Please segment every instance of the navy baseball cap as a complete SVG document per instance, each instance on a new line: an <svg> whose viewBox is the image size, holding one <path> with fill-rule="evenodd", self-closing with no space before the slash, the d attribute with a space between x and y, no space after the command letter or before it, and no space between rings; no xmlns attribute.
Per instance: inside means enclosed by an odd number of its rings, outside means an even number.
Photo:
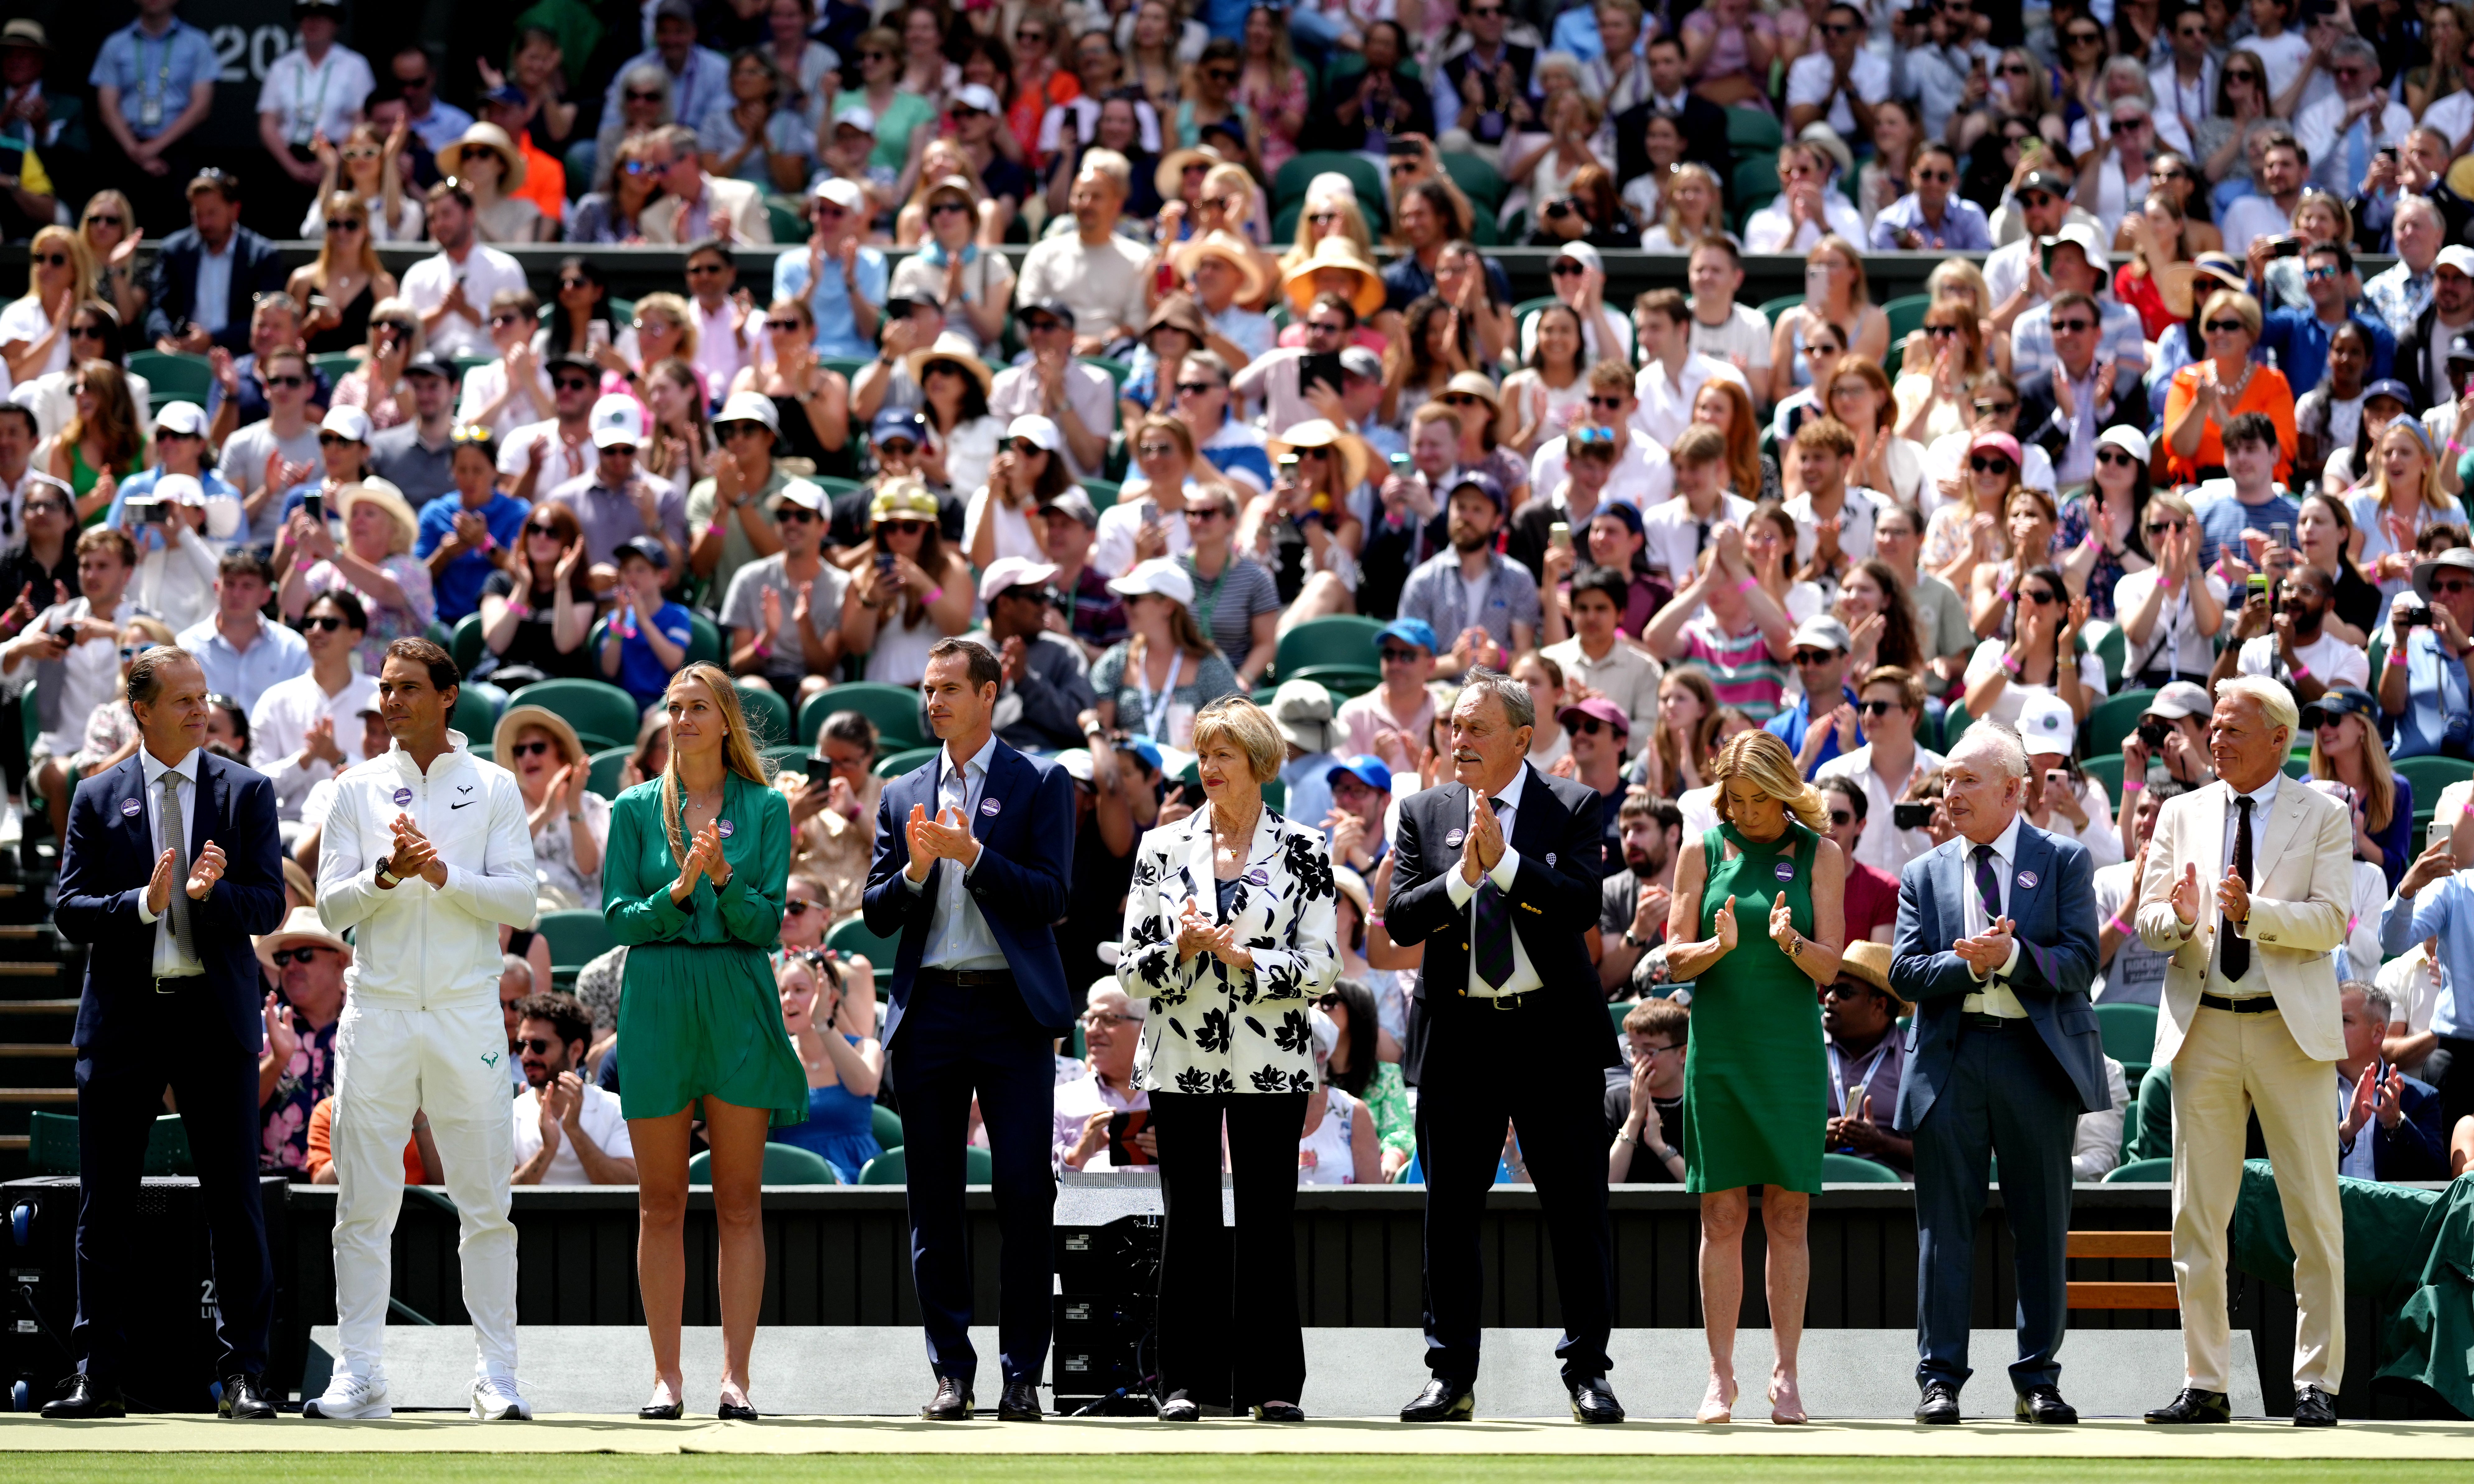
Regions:
<svg viewBox="0 0 2474 1484"><path fill-rule="evenodd" d="M872 444L895 437L908 439L915 445L925 441L923 424L915 411L905 409L882 409L871 425L869 436Z"/></svg>
<svg viewBox="0 0 2474 1484"><path fill-rule="evenodd" d="M2329 689L2318 698L2300 709L2301 731L2315 732L2323 726L2349 715L2362 717L2374 721L2379 713L2377 703L2369 693L2356 687L2341 686Z"/></svg>
<svg viewBox="0 0 2474 1484"><path fill-rule="evenodd" d="M1392 773L1380 759L1370 755L1356 755L1344 760L1326 771L1326 783L1335 783L1344 776L1351 777L1378 792L1389 793L1392 790Z"/></svg>
<svg viewBox="0 0 2474 1484"><path fill-rule="evenodd" d="M1474 488L1491 499L1500 512L1507 508L1507 497L1500 483L1491 475L1481 472L1467 472L1451 480L1446 498L1466 488Z"/></svg>

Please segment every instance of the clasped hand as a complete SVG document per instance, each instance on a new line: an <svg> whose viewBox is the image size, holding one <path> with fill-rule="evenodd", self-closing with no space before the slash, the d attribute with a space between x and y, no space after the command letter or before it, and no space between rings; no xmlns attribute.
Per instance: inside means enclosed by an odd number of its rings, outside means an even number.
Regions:
<svg viewBox="0 0 2474 1484"><path fill-rule="evenodd" d="M407 814L399 814L391 825L396 845L389 859L390 875L406 880L417 876L435 888L443 888L447 881L447 868L433 845Z"/></svg>
<svg viewBox="0 0 2474 1484"><path fill-rule="evenodd" d="M1464 880L1475 887L1486 872L1492 871L1500 861L1506 848L1501 823L1487 797L1481 794L1476 797L1472 821L1466 841L1463 858Z"/></svg>
<svg viewBox="0 0 2474 1484"><path fill-rule="evenodd" d="M1953 950L1981 977L1987 977L2002 968L2007 962L2015 945L2015 922L2005 916L1994 921L1987 932L1981 936L1962 937L1953 941Z"/></svg>
<svg viewBox="0 0 2474 1484"><path fill-rule="evenodd" d="M691 893L700 879L711 878L717 891L726 887L730 879L730 869L724 856L717 819L691 834L688 856L680 864L680 876L671 890L673 900L682 902Z"/></svg>
<svg viewBox="0 0 2474 1484"><path fill-rule="evenodd" d="M2235 870L2228 869L2217 888L2217 905L2226 919L2239 926L2246 926L2250 908L2248 887ZM2186 862L2184 875L2172 887L2170 899L2179 920L2187 929L2197 921L2203 899L2195 864Z"/></svg>
<svg viewBox="0 0 2474 1484"><path fill-rule="evenodd" d="M948 807L932 819L923 804L914 804L907 824L907 838L911 861L907 873L915 882L924 882L935 859L950 859L966 868L976 860L979 846L959 810Z"/></svg>
<svg viewBox="0 0 2474 1484"><path fill-rule="evenodd" d="M1180 963L1205 952L1235 968L1251 967L1251 956L1234 942L1234 925L1216 924L1196 899L1189 896L1179 909L1176 943Z"/></svg>

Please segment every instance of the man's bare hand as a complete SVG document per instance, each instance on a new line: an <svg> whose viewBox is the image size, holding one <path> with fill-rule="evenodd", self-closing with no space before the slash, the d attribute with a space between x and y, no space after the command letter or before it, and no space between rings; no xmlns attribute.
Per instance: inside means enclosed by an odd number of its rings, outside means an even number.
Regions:
<svg viewBox="0 0 2474 1484"><path fill-rule="evenodd" d="M208 839L192 864L185 888L186 893L193 900L204 900L227 870L227 858L218 843Z"/></svg>
<svg viewBox="0 0 2474 1484"><path fill-rule="evenodd" d="M160 854L151 876L146 900L148 913L159 918L168 908L171 890L178 867L176 853L167 847Z"/></svg>

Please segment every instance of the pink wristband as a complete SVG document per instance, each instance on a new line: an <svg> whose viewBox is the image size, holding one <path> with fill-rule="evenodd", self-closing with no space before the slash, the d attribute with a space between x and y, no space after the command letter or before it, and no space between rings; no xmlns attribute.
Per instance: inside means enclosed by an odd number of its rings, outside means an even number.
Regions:
<svg viewBox="0 0 2474 1484"><path fill-rule="evenodd" d="M931 589L925 597L925 602L932 604L941 600L944 595L944 589L939 585Z"/></svg>
<svg viewBox="0 0 2474 1484"><path fill-rule="evenodd" d="M717 519L709 523L708 533L717 537L723 536L726 531L725 523Z"/></svg>
<svg viewBox="0 0 2474 1484"><path fill-rule="evenodd" d="M2107 926L2125 935L2132 935L2135 931L2132 925L2123 921L2118 913L2108 919Z"/></svg>
<svg viewBox="0 0 2474 1484"><path fill-rule="evenodd" d="M2293 678L2297 680L2310 678L2312 673L2306 666L2296 664L2291 668L2291 672Z"/></svg>
<svg viewBox="0 0 2474 1484"><path fill-rule="evenodd" d="M1997 601L2006 604L2012 601L2015 596L2014 590L2005 586L1997 593Z"/></svg>
<svg viewBox="0 0 2474 1484"><path fill-rule="evenodd" d="M2024 664L2016 655L2004 655L2002 662L2003 667L2012 676L2016 677L2024 674Z"/></svg>
<svg viewBox="0 0 2474 1484"><path fill-rule="evenodd" d="M1758 586L1758 578L1748 575L1737 583L1736 588L1739 593L1748 593Z"/></svg>
<svg viewBox="0 0 2474 1484"><path fill-rule="evenodd" d="M2125 778L2122 780L2121 787L2125 797L2129 794L2142 791L2146 786L2144 780L2138 779Z"/></svg>

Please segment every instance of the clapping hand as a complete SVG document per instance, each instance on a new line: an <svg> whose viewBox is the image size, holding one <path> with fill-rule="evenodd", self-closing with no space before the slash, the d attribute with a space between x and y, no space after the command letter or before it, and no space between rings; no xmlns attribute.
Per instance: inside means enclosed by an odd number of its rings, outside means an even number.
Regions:
<svg viewBox="0 0 2474 1484"><path fill-rule="evenodd" d="M167 847L158 857L151 876L146 900L147 912L159 918L167 909L178 865L176 853Z"/></svg>
<svg viewBox="0 0 2474 1484"><path fill-rule="evenodd" d="M434 846L408 815L399 814L391 826L395 839L395 847L390 859L390 874L401 879L408 879L417 875L437 888L445 886L447 877L446 864L439 860Z"/></svg>
<svg viewBox="0 0 2474 1484"><path fill-rule="evenodd" d="M908 872L913 881L924 881L936 859L951 859L967 865L976 856L977 846L959 811L948 807L932 819L924 804L914 804L907 825L907 839L912 859Z"/></svg>
<svg viewBox="0 0 2474 1484"><path fill-rule="evenodd" d="M209 839L204 845L192 864L184 888L191 900L204 900L227 870L227 860L219 844Z"/></svg>
<svg viewBox="0 0 2474 1484"><path fill-rule="evenodd" d="M2015 946L2015 925L2011 919L2004 917L1995 920L1984 935L1956 939L1952 950L1973 968L1979 978L1988 977L2005 965Z"/></svg>
<svg viewBox="0 0 2474 1484"><path fill-rule="evenodd" d="M1712 916L1713 937L1721 955L1734 950L1738 943L1738 929L1734 912L1735 897L1732 893Z"/></svg>
<svg viewBox="0 0 2474 1484"><path fill-rule="evenodd" d="M2239 926L2246 926L2250 908L2249 889L2238 872L2229 868L2218 888L2217 899L2220 911L2229 921Z"/></svg>
<svg viewBox="0 0 2474 1484"><path fill-rule="evenodd" d="M1482 794L1476 796L1474 811L1464 852L1464 875L1470 885L1476 885L1480 875L1494 868L1501 859L1506 848L1501 823L1489 799Z"/></svg>
<svg viewBox="0 0 2474 1484"><path fill-rule="evenodd" d="M1802 937L1794 925L1791 906L1786 892L1782 890L1775 898L1768 923L1768 931L1772 939L1783 952L1792 953Z"/></svg>
<svg viewBox="0 0 2474 1484"><path fill-rule="evenodd" d="M274 1064L279 1068L286 1067L300 1047L300 1038L293 1018L293 1010L272 993L265 996L262 1006L262 1018L267 1050Z"/></svg>

